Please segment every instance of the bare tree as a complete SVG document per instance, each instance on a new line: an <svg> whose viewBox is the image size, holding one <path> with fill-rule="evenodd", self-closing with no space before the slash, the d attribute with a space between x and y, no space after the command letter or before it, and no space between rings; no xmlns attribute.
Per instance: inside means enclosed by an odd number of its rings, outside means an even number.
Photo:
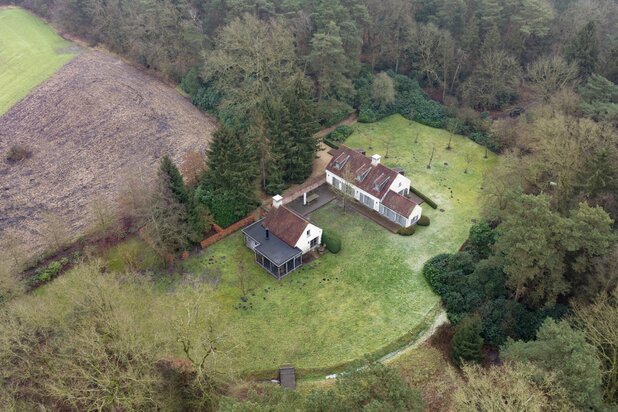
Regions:
<svg viewBox="0 0 618 412"><path fill-rule="evenodd" d="M66 246L70 239L69 231L65 220L59 215L57 213L49 211L43 214L43 221L40 229L40 233L45 241L47 246L52 248L56 251L61 249Z"/></svg>
<svg viewBox="0 0 618 412"><path fill-rule="evenodd" d="M471 154L470 153L466 153L464 157L466 164L466 166L464 170L464 174L467 174L468 172L469 167L473 159Z"/></svg>
<svg viewBox="0 0 618 412"><path fill-rule="evenodd" d="M187 186L194 187L199 183L201 175L202 175L205 169L206 165L204 156L198 151L188 151L183 157L183 159L179 169L182 175Z"/></svg>
<svg viewBox="0 0 618 412"><path fill-rule="evenodd" d="M239 260L237 269L236 274L240 291L241 291L241 299L244 303L247 301L249 277L249 274L246 269L243 261Z"/></svg>
<svg viewBox="0 0 618 412"><path fill-rule="evenodd" d="M341 189L339 190L339 194L342 201L344 213L347 211L346 206L347 202L354 199L354 187L348 182L352 182L354 178L354 174L351 170L349 162L344 167L342 171L341 182Z"/></svg>
<svg viewBox="0 0 618 412"><path fill-rule="evenodd" d="M118 219L117 211L107 199L99 195L94 198L89 205L89 209L90 215L93 221L93 230L97 233L106 233L116 226Z"/></svg>
<svg viewBox="0 0 618 412"><path fill-rule="evenodd" d="M435 143L432 147L432 150L429 161L426 167L428 168L426 169L431 169L431 163L432 163L435 152Z"/></svg>
<svg viewBox="0 0 618 412"><path fill-rule="evenodd" d="M14 231L8 230L1 234L0 249L7 261L7 266L10 266L10 269L14 271L19 271L22 267L24 263L25 257L24 243L20 236Z"/></svg>

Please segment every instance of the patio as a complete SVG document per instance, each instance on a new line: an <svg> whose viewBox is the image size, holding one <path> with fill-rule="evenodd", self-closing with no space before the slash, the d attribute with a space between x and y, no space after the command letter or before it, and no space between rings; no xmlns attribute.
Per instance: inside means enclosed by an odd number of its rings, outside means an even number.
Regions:
<svg viewBox="0 0 618 412"><path fill-rule="evenodd" d="M303 204L304 196L300 196L294 200L286 204L286 206L295 212L304 217L326 205L336 198L336 194L330 189L329 185L325 182L315 189L307 193L307 199L317 194L317 198L306 205Z"/></svg>

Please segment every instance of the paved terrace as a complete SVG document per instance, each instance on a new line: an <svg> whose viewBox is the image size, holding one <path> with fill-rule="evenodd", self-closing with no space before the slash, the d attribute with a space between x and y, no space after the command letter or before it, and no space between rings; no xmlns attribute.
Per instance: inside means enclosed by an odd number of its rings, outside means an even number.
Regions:
<svg viewBox="0 0 618 412"><path fill-rule="evenodd" d="M303 197L302 195L295 199L285 205L297 213L304 217L327 204L336 198L336 194L329 188L329 185L325 182L313 190L307 193L308 198L313 195L317 195L320 197L304 206L303 203Z"/></svg>

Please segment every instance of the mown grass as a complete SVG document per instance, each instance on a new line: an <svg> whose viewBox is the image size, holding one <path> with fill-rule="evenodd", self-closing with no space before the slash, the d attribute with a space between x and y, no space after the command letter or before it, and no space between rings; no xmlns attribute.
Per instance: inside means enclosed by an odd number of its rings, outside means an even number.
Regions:
<svg viewBox="0 0 618 412"><path fill-rule="evenodd" d="M71 50L72 43L64 40L42 21L23 10L16 8L0 8L0 91L0 116L9 110L12 106L23 98L35 87L53 74L61 67L72 59L76 55Z"/></svg>
<svg viewBox="0 0 618 412"><path fill-rule="evenodd" d="M424 208L433 221L429 227L420 227L412 237L399 236L352 212L345 213L334 202L314 213L311 218L320 226L339 233L343 246L339 255L326 254L280 281L276 280L253 262L254 256L244 245L241 232L221 241L183 263L175 275L159 275L154 286L142 276L140 283L123 288L124 300L150 309L136 324L136 332L158 341L175 343L174 326L183 315L184 304L193 302L213 312L204 312L215 329L224 329L230 366L239 371L267 377L272 375L258 372L274 370L284 363L293 363L306 376L320 377L344 368L346 363L364 358L365 354L381 355L404 344L403 336L411 340L431 322L439 308L439 299L431 291L421 275L422 264L430 257L441 252L453 252L463 243L473 220L478 217L478 201L483 173L497 162L495 155L484 160L484 149L460 136L453 136L451 152L444 149L449 137L447 132L413 124L397 115L376 124L355 126L355 132L348 140L349 145L384 154L379 138L391 133L390 156L384 160L387 164L403 166L417 188L436 200L442 211ZM108 268L118 271L125 269L122 256L140 248L138 244L115 249L108 253ZM247 303L242 301L238 273L245 273L249 290ZM428 171L423 157L435 143L436 147L434 165ZM60 293L56 288L69 287L69 282L59 279L45 288ZM197 341L204 332L204 328L196 327L189 331ZM468 173L463 173L467 153L472 159ZM181 356L179 345L169 344ZM419 138L414 144L416 132Z"/></svg>

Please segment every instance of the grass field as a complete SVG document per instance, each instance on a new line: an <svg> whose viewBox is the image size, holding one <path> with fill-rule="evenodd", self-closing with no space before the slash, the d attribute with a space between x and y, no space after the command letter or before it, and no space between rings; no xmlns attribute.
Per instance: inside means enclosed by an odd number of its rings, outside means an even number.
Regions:
<svg viewBox="0 0 618 412"><path fill-rule="evenodd" d="M10 108L30 92L35 87L53 74L61 67L73 58L75 54L72 43L65 41L42 21L23 10L16 8L0 8L0 91L0 115L4 114Z"/></svg>
<svg viewBox="0 0 618 412"><path fill-rule="evenodd" d="M119 301L136 308L136 333L148 340L168 343L160 345L182 357L173 327L189 305L206 309L200 311L215 330L224 330L225 351L229 356L229 365L242 372L272 371L284 363L293 363L305 376L318 377L337 371L343 363L363 359L365 354L381 355L398 348L413 340L429 325L440 308L438 297L432 293L421 275L421 268L426 259L438 253L456 251L465 239L473 220L478 217L478 198L484 171L496 164L496 156L483 159L484 149L460 136L453 136L451 152L444 149L450 136L447 132L412 124L397 115L376 124L355 126L356 130L347 143L352 146L368 148L371 139L372 152L384 153L377 137L392 135L391 154L384 162L405 167L415 186L436 200L441 210L424 209L432 221L430 227L419 227L412 237L399 236L352 212L346 213L334 202L313 213L312 218L318 225L340 233L344 246L338 255L326 254L280 281L276 280L253 262L253 254L245 247L241 233L234 234L186 261L176 274L162 273L154 285L141 276L132 277L143 280L134 285L123 286ZM114 248L107 255L107 268L117 271L124 270L123 257L135 255L132 250L142 250L140 245L131 240L122 248ZM82 286L78 277L64 276L45 288L43 294L77 293ZM238 272L247 274L248 300L242 303ZM193 327L188 332L196 342L210 327ZM424 156L436 144L433 167L426 170ZM468 173L464 173L466 157L471 158ZM152 264L146 258L145 269Z"/></svg>

